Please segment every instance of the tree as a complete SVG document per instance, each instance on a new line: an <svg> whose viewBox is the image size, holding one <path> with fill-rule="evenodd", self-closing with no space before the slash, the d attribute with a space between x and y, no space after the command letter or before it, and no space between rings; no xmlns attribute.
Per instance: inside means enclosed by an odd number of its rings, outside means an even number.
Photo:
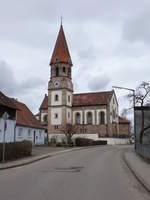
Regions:
<svg viewBox="0 0 150 200"><path fill-rule="evenodd" d="M72 146L72 136L77 133L77 127L73 126L75 125L69 124L67 124L63 126L61 130L65 135L66 137L68 146Z"/></svg>
<svg viewBox="0 0 150 200"><path fill-rule="evenodd" d="M135 93L135 94L132 93L128 94L128 97L132 102L134 97L135 100L135 105L137 105L143 107L144 105L148 105L150 102L150 83L148 82L143 82L136 88ZM143 141L143 133L145 132L141 131L144 129L144 111L145 110L141 109L141 124L140 139L140 141L141 145Z"/></svg>

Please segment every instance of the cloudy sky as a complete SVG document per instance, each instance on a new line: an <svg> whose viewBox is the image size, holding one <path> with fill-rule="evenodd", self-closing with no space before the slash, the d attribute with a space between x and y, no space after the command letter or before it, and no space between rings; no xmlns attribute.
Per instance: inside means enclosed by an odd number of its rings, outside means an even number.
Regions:
<svg viewBox="0 0 150 200"><path fill-rule="evenodd" d="M34 113L37 112L45 93L47 93L48 82L50 75L50 70L49 63L59 29L60 23L60 16L63 15L63 25L73 63L73 80L75 92L111 90L113 85L135 88L141 81L149 81L150 77L150 0L87 0L60 0L22 0L4 1L0 0L0 90L9 96L17 98L21 101L25 102ZM128 93L117 91L116 90L121 110L123 105L128 106L124 97Z"/></svg>

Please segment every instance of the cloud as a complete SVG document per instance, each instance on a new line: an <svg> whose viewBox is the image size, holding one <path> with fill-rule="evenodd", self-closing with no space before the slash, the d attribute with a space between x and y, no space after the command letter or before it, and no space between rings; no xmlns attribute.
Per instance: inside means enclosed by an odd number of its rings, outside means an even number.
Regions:
<svg viewBox="0 0 150 200"><path fill-rule="evenodd" d="M123 37L127 40L132 43L133 42L141 42L147 45L148 44L149 46L150 42L150 19L149 21L150 15L150 7L146 8L145 8L144 12L143 12L139 15L131 19L126 22L124 27L123 30Z"/></svg>
<svg viewBox="0 0 150 200"><path fill-rule="evenodd" d="M110 79L107 75L103 74L103 75L92 77L91 78L88 82L88 86L89 90L94 91L98 91L106 89L107 85L110 83Z"/></svg>
<svg viewBox="0 0 150 200"><path fill-rule="evenodd" d="M15 79L13 72L8 64L4 61L0 61L0 90L4 91L7 94L11 95L15 94L15 91L18 86L18 85Z"/></svg>
<svg viewBox="0 0 150 200"><path fill-rule="evenodd" d="M14 74L11 68L11 66L4 61L0 61L0 89L6 93L12 96L13 95L18 95L22 94L27 93L30 91L38 89L39 87L45 83L42 78L36 77L32 77L25 79L20 82L19 82L15 79Z"/></svg>

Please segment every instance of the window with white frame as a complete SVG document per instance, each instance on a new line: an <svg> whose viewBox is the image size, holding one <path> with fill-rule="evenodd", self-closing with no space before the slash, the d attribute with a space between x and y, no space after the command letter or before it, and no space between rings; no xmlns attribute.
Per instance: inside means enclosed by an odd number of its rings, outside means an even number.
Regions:
<svg viewBox="0 0 150 200"><path fill-rule="evenodd" d="M23 128L19 128L18 131L18 136L21 137L23 136Z"/></svg>
<svg viewBox="0 0 150 200"><path fill-rule="evenodd" d="M39 134L39 139L43 138L42 137L42 131L40 129Z"/></svg>
<svg viewBox="0 0 150 200"><path fill-rule="evenodd" d="M31 137L31 129L28 129L28 137Z"/></svg>

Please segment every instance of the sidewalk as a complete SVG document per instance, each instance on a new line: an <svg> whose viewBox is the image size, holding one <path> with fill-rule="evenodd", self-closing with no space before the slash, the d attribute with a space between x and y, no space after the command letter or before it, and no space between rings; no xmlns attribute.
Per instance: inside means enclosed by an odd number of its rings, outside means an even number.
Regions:
<svg viewBox="0 0 150 200"><path fill-rule="evenodd" d="M81 148L72 148L66 149L68 148L50 147L33 147L32 152L32 156L28 157L13 161L11 161L4 163L0 163L0 170L1 170L17 167L26 165L43 159L54 156L58 154L60 154L80 149Z"/></svg>
<svg viewBox="0 0 150 200"><path fill-rule="evenodd" d="M126 163L132 172L138 180L149 193L150 193L150 163L146 161L141 157L135 153L134 149L130 149L129 151L125 152L124 153L124 159Z"/></svg>

